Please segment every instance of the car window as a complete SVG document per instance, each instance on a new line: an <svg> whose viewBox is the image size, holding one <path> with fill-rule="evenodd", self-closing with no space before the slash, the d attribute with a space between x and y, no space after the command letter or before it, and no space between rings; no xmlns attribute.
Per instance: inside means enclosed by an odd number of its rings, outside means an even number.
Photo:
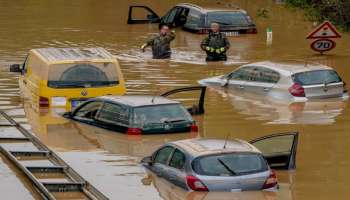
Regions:
<svg viewBox="0 0 350 200"><path fill-rule="evenodd" d="M48 83L48 87L57 88L70 88L81 87L79 88L102 87L113 86L118 84L118 77L115 63L105 62L107 63L81 63L77 64L75 63L55 64L49 67Z"/></svg>
<svg viewBox="0 0 350 200"><path fill-rule="evenodd" d="M201 14L202 16L201 12L197 11L198 10L191 9L188 14L185 26L188 27L198 27L202 25L201 20Z"/></svg>
<svg viewBox="0 0 350 200"><path fill-rule="evenodd" d="M86 104L81 107L74 113L74 117L76 118L93 119L94 119L97 113L102 106L103 104L103 102L98 101L94 101Z"/></svg>
<svg viewBox="0 0 350 200"><path fill-rule="evenodd" d="M129 123L129 110L127 107L115 104L107 103L105 103L102 108L97 117L98 120L104 122L115 125L128 125Z"/></svg>
<svg viewBox="0 0 350 200"><path fill-rule="evenodd" d="M339 76L336 71L332 70L318 70L314 71L311 71L299 73L293 75L294 82L304 86L305 85L311 85L335 83L341 82L342 80Z"/></svg>
<svg viewBox="0 0 350 200"><path fill-rule="evenodd" d="M207 24L209 25L214 22L218 23L223 26L245 26L249 25L249 21L247 16L245 13L241 12L234 12L220 11L218 12L209 12L207 15Z"/></svg>
<svg viewBox="0 0 350 200"><path fill-rule="evenodd" d="M133 125L137 127L143 128L145 126L155 124L163 124L163 123L175 121L180 122L187 122L192 121L192 118L188 111L180 104L172 104L168 105L161 105L147 106L134 108Z"/></svg>
<svg viewBox="0 0 350 200"><path fill-rule="evenodd" d="M254 173L269 170L266 162L262 155L258 154L250 153L228 153L226 154L212 155L198 158L194 160L192 165L195 172L201 175L214 176L230 176Z"/></svg>
<svg viewBox="0 0 350 200"><path fill-rule="evenodd" d="M173 147L167 146L157 151L154 161L156 163L164 164L166 165L174 149Z"/></svg>
<svg viewBox="0 0 350 200"><path fill-rule="evenodd" d="M254 72L254 67L253 67L247 66L249 67L244 67L237 70L228 75L229 79L235 80L250 81L252 78L252 76Z"/></svg>
<svg viewBox="0 0 350 200"><path fill-rule="evenodd" d="M253 145L263 152L264 155L268 155L282 153L290 153L292 148L295 136L293 135L282 135L282 136L267 138L269 139L260 140L253 143Z"/></svg>
<svg viewBox="0 0 350 200"><path fill-rule="evenodd" d="M169 166L179 169L183 169L185 162L186 161L185 154L180 151L181 150L176 149L174 152L169 164Z"/></svg>
<svg viewBox="0 0 350 200"><path fill-rule="evenodd" d="M180 9L179 7L174 7L176 8L171 9L164 17L162 20L162 23L168 24L172 24L174 21L177 14Z"/></svg>
<svg viewBox="0 0 350 200"><path fill-rule="evenodd" d="M254 75L255 75L252 81L268 83L277 83L279 81L280 77L279 73L273 70L262 67L257 67L255 70Z"/></svg>

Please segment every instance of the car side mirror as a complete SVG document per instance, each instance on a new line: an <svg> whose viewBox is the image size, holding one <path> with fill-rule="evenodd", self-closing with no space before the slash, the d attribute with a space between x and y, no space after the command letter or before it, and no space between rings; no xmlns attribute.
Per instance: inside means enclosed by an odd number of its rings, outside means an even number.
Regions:
<svg viewBox="0 0 350 200"><path fill-rule="evenodd" d="M222 79L221 86L224 87L228 86L230 78L228 77L226 77Z"/></svg>
<svg viewBox="0 0 350 200"><path fill-rule="evenodd" d="M151 156L150 156L143 158L141 161L141 163L144 163L150 165L148 166L152 166L154 162L153 161Z"/></svg>
<svg viewBox="0 0 350 200"><path fill-rule="evenodd" d="M13 64L11 65L10 66L10 72L21 72L22 71L20 65L18 64Z"/></svg>
<svg viewBox="0 0 350 200"><path fill-rule="evenodd" d="M67 112L62 115L67 118L72 118L73 116L72 117L72 112Z"/></svg>

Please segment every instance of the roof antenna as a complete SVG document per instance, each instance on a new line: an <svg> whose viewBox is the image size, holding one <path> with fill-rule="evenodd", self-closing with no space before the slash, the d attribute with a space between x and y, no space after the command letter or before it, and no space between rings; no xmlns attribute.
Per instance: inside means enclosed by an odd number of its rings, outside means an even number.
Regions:
<svg viewBox="0 0 350 200"><path fill-rule="evenodd" d="M154 104L154 101L157 96L157 92L156 91L152 98L151 103Z"/></svg>
<svg viewBox="0 0 350 200"><path fill-rule="evenodd" d="M228 133L226 137L225 142L223 148L224 149L226 149L227 142L230 135L230 133Z"/></svg>

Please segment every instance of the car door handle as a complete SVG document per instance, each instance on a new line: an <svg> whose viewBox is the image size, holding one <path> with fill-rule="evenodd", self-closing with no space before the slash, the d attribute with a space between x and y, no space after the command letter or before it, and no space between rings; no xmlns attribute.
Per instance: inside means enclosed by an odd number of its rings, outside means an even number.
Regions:
<svg viewBox="0 0 350 200"><path fill-rule="evenodd" d="M267 92L271 89L267 88L262 89L265 91L263 92Z"/></svg>
<svg viewBox="0 0 350 200"><path fill-rule="evenodd" d="M169 175L169 180L173 181L176 180L176 176L174 175Z"/></svg>
<svg viewBox="0 0 350 200"><path fill-rule="evenodd" d="M239 85L238 88L240 89L244 89L244 86L243 85Z"/></svg>

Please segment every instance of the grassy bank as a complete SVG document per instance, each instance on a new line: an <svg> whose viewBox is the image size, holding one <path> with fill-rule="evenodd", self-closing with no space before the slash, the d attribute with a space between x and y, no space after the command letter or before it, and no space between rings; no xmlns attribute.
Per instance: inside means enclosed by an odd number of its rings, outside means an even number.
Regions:
<svg viewBox="0 0 350 200"><path fill-rule="evenodd" d="M347 31L350 31L350 0L285 0L288 6L301 8L305 10L306 15L310 21L314 21L321 22L325 20L328 20Z"/></svg>

